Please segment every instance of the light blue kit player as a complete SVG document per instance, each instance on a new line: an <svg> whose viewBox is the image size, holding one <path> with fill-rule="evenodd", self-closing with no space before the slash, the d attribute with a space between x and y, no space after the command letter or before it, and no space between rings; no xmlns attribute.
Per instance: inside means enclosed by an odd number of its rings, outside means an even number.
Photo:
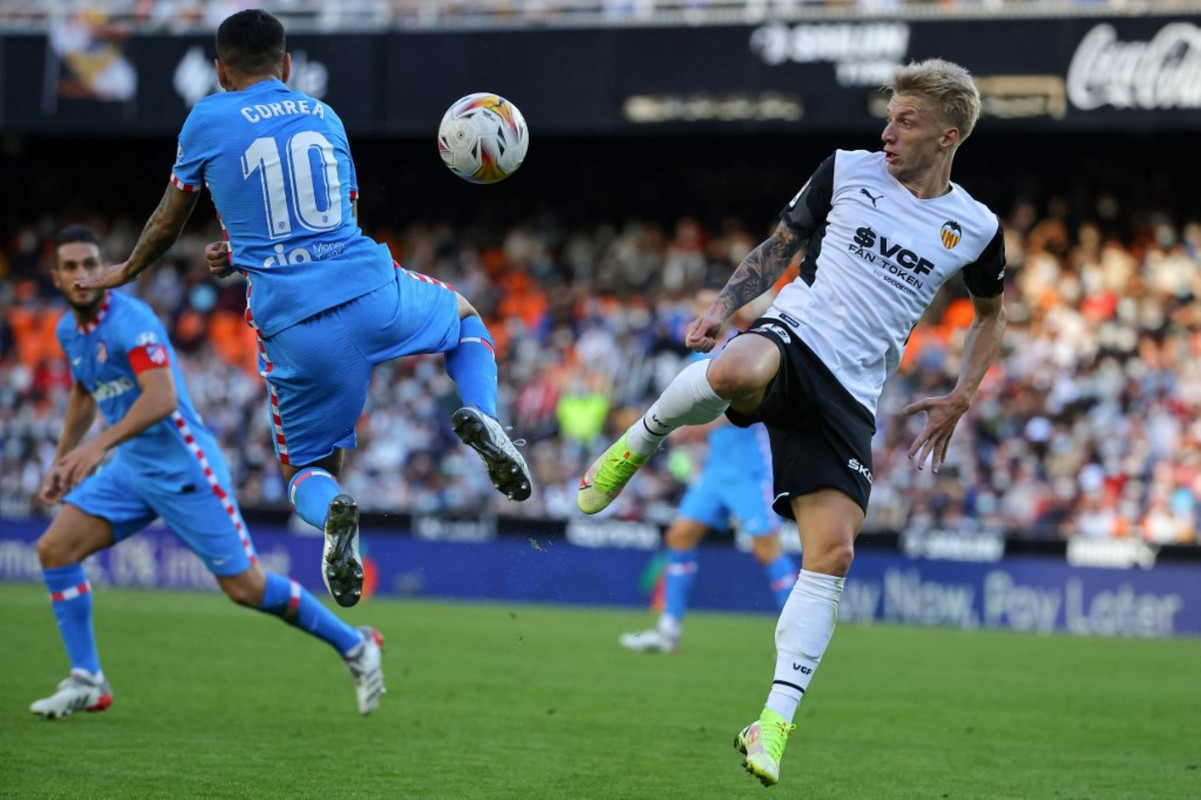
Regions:
<svg viewBox="0 0 1201 800"><path fill-rule="evenodd" d="M177 240L203 186L210 192L228 240L205 248L210 268L219 275L235 268L248 278L246 319L259 337L261 375L266 379L275 450L297 515L325 532L323 578L336 602L348 607L361 597L363 574L358 545L358 506L338 485L344 449L355 446L355 426L364 406L373 366L408 354L443 353L448 374L456 383L465 406L452 415L452 430L482 457L494 486L512 500L526 500L532 491L528 467L496 418L497 372L492 338L473 306L446 284L398 266L386 248L363 235L357 224L357 181L344 126L331 107L287 86L291 61L280 22L269 13L251 9L230 16L218 28L216 72L225 92L200 100L183 125L171 183L126 263L115 265L87 286L111 287L125 283L152 264Z"/></svg>
<svg viewBox="0 0 1201 800"><path fill-rule="evenodd" d="M664 605L656 627L648 630L623 634L619 640L622 646L637 652L675 652L679 647L689 596L698 570L698 545L708 532L728 530L733 520L737 528L752 538L752 554L763 567L771 591L778 607L782 608L796 580L797 571L792 558L783 552L778 535L779 519L773 510L773 475L768 431L761 423L742 429L720 419L708 425L706 462L699 476L689 487L665 536L667 563L665 568ZM705 310L717 295L715 290L703 290L697 295L698 309ZM716 356L717 349L709 354L694 353L693 360L704 360Z"/></svg>
<svg viewBox="0 0 1201 800"><path fill-rule="evenodd" d="M194 409L164 328L146 303L125 294L78 287L77 280L103 269L97 234L82 226L72 226L59 233L53 279L72 309L58 324L57 336L69 362L73 385L55 458L40 491L46 504L65 503L36 545L55 616L72 669L53 695L33 702L30 711L48 718L65 717L77 710L102 711L112 704L112 692L101 668L92 623L92 593L82 561L87 555L121 541L159 518L203 561L231 601L275 615L334 646L344 659L355 682L360 712L371 713L384 690L378 631L347 626L291 578L262 570L231 490L229 474L217 443ZM84 441L99 409L108 426L96 436ZM108 451L116 449L115 457L96 471Z"/></svg>

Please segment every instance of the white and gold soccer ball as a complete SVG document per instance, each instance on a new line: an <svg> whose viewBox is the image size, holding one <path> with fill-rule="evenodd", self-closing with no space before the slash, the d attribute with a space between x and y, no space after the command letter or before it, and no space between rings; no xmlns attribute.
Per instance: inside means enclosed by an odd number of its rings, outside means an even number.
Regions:
<svg viewBox="0 0 1201 800"><path fill-rule="evenodd" d="M474 93L460 99L450 106L442 119L438 134L438 148L443 161L451 171L463 179L473 183L490 184L503 180L519 168L526 155L529 139L528 127L520 111L511 103L498 95L490 93Z"/></svg>

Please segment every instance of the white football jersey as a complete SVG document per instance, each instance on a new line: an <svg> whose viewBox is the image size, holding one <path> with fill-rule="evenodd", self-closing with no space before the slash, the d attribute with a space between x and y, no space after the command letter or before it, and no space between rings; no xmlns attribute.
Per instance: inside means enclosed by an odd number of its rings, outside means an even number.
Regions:
<svg viewBox="0 0 1201 800"><path fill-rule="evenodd" d="M944 282L962 269L971 294L989 298L1002 293L1005 262L1002 231L997 216L953 182L949 194L925 200L916 197L887 171L882 152L838 150L823 162L781 214L782 221L809 240L799 277L783 288L765 315L787 323L851 394L874 415L883 384L899 365L908 337Z"/></svg>

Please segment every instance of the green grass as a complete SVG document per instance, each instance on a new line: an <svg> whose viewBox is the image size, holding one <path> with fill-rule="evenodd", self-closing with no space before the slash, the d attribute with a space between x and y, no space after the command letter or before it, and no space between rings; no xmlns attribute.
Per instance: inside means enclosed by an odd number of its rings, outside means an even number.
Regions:
<svg viewBox="0 0 1201 800"><path fill-rule="evenodd" d="M28 702L50 692L67 669L44 592L33 586L0 586L0 797L255 798L759 798L765 790L742 771L730 740L761 709L774 661L772 618L697 614L689 619L684 650L670 657L629 654L616 647L617 634L650 622L643 613L516 606L374 601L347 614L354 623L372 622L389 637L385 661L390 691L376 715L358 717L349 678L334 652L271 619L236 608L217 595L98 590L94 599L101 654L116 697L112 710L48 723L27 713ZM839 630L798 718L800 726L784 758L782 783L768 797L857 798L1201 798L1201 641L1111 640L847 625Z"/></svg>

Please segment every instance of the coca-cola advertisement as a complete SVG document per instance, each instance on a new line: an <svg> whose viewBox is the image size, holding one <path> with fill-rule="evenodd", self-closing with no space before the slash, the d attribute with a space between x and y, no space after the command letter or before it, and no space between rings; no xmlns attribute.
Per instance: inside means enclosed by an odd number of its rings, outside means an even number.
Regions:
<svg viewBox="0 0 1201 800"><path fill-rule="evenodd" d="M1108 23L1097 24L1086 33L1073 54L1067 73L1067 95L1073 107L1085 111L1108 106L1118 109L1201 109L1201 27L1191 22L1166 23L1149 39L1123 39L1117 27Z"/></svg>

